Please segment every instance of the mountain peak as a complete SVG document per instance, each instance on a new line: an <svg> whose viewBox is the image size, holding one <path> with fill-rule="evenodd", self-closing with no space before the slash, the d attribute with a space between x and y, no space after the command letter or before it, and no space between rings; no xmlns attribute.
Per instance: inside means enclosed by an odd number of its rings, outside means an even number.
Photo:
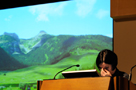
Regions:
<svg viewBox="0 0 136 90"><path fill-rule="evenodd" d="M17 34L15 33L10 33L4 32L4 35L7 35L12 37L18 40L19 38Z"/></svg>
<svg viewBox="0 0 136 90"><path fill-rule="evenodd" d="M42 30L38 33L41 34L48 34L43 30Z"/></svg>

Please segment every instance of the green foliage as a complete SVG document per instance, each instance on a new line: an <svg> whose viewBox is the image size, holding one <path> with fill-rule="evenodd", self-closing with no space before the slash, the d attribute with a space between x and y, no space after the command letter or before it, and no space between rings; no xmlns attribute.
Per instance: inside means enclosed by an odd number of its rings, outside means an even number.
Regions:
<svg viewBox="0 0 136 90"><path fill-rule="evenodd" d="M19 86L20 89L25 90L26 86L26 83L20 83Z"/></svg>
<svg viewBox="0 0 136 90"><path fill-rule="evenodd" d="M22 90L27 90L28 86L29 88L33 86L33 84L29 83L19 83L19 88Z"/></svg>
<svg viewBox="0 0 136 90"><path fill-rule="evenodd" d="M1 87L0 90L3 90L3 87Z"/></svg>
<svg viewBox="0 0 136 90"><path fill-rule="evenodd" d="M9 90L13 90L11 85L6 89Z"/></svg>
<svg viewBox="0 0 136 90"><path fill-rule="evenodd" d="M107 36L97 35L87 35L77 36L67 35L51 36L45 35L37 39L38 41L32 39L26 40L22 40L21 38L21 42L24 47L26 42L26 49L22 48L21 50L25 53L26 50L30 51L32 47L40 40L42 40L43 45L38 48L35 49L26 54L13 55L13 57L23 64L31 66L32 65L39 65L48 64L48 65L57 63L58 62L64 58L65 58L71 55L80 55L84 53L84 54L89 50L95 50L99 51L103 49L112 49L112 38L106 37ZM46 36L46 39L41 39L45 37ZM31 45L30 47L28 46ZM32 42L33 41L35 42ZM32 44L29 44L30 43Z"/></svg>
<svg viewBox="0 0 136 90"><path fill-rule="evenodd" d="M28 90L29 87L30 89L31 90L37 90L37 83L21 83L17 84L7 84L0 86L0 90Z"/></svg>

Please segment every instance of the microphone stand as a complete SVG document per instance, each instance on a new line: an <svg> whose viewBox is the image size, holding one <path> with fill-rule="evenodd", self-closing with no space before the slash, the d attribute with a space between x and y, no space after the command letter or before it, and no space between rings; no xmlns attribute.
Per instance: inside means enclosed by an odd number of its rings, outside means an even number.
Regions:
<svg viewBox="0 0 136 90"><path fill-rule="evenodd" d="M131 68L128 81L128 90L130 90L130 83L132 75L132 70L136 65L135 65Z"/></svg>
<svg viewBox="0 0 136 90"><path fill-rule="evenodd" d="M132 74L132 70L136 65L135 65L131 68L129 76L129 81L131 81Z"/></svg>
<svg viewBox="0 0 136 90"><path fill-rule="evenodd" d="M55 79L56 76L60 73L74 66L75 66L79 67L81 65L73 65L65 69L60 71L55 75L53 79Z"/></svg>

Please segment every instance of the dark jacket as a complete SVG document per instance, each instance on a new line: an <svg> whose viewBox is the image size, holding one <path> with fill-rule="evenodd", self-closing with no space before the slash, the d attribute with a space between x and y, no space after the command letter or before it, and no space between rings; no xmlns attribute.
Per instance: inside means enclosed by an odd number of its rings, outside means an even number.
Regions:
<svg viewBox="0 0 136 90"><path fill-rule="evenodd" d="M129 75L127 73L120 71L116 68L116 70L114 74L113 73L112 77L117 76L119 76L129 79Z"/></svg>

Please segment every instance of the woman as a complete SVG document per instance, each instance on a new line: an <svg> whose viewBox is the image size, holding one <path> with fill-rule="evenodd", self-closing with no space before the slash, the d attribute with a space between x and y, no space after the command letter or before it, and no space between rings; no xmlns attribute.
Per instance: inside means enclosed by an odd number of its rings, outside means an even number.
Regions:
<svg viewBox="0 0 136 90"><path fill-rule="evenodd" d="M104 50L102 50L98 55L96 60L96 64L97 66L100 70L101 77L102 76L113 76L111 77L117 76L121 76L128 79L129 77L130 76L126 73L118 70L117 68L118 60L117 56L113 51L106 49Z"/></svg>

